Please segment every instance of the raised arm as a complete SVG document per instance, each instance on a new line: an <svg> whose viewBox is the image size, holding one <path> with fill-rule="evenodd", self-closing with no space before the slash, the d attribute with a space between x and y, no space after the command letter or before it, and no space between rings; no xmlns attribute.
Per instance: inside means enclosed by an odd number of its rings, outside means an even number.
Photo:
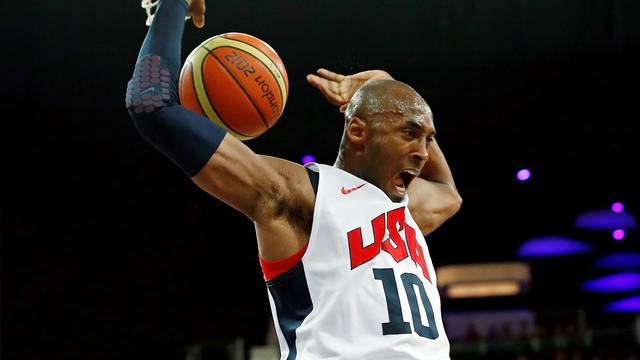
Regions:
<svg viewBox="0 0 640 360"><path fill-rule="evenodd" d="M204 0L192 0L190 4L183 0L160 0L157 10L140 52L134 73L127 89L127 107L135 125L141 135L182 169L202 189L244 214L255 222L258 230L261 255L269 259L283 257L298 250L310 229L310 222L307 229L300 219L312 212L314 200L313 193L306 171L302 166L288 161L257 155L251 149L205 117L188 110L179 104L177 90L180 65L181 42L185 16L189 10L197 27L204 24Z"/></svg>
<svg viewBox="0 0 640 360"><path fill-rule="evenodd" d="M408 190L411 201L410 204L410 210L414 219L421 229L424 235L430 233L455 214L460 208L462 203L462 199L456 188L451 171L441 150L436 140L434 138L427 146L428 159L419 177L415 179L410 185Z"/></svg>

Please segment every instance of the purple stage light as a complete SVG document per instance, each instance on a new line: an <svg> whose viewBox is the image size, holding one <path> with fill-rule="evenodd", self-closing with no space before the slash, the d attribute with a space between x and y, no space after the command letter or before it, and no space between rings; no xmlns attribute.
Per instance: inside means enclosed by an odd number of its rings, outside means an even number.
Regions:
<svg viewBox="0 0 640 360"><path fill-rule="evenodd" d="M611 275L602 276L602 277L586 281L582 285L583 289L594 292L605 293L610 293L627 292L640 290L640 273L636 272L624 272Z"/></svg>
<svg viewBox="0 0 640 360"><path fill-rule="evenodd" d="M309 154L302 156L301 163L304 165L311 162L315 162L316 160L314 156L310 154Z"/></svg>
<svg viewBox="0 0 640 360"><path fill-rule="evenodd" d="M622 212L616 213L608 210L600 210L584 212L577 217L574 223L575 227L582 229L597 230L630 229L636 229L638 225L634 216L627 212Z"/></svg>
<svg viewBox="0 0 640 360"><path fill-rule="evenodd" d="M599 259L594 262L593 267L597 268L610 269L631 269L640 268L640 253L636 252L629 251L627 252L618 252L607 255Z"/></svg>
<svg viewBox="0 0 640 360"><path fill-rule="evenodd" d="M612 232L612 237L616 240L620 240L624 238L625 236L625 231L622 229L617 229Z"/></svg>
<svg viewBox="0 0 640 360"><path fill-rule="evenodd" d="M525 181L529 179L531 175L531 171L525 168L526 169L522 169L517 172L517 179L521 181Z"/></svg>
<svg viewBox="0 0 640 360"><path fill-rule="evenodd" d="M640 295L635 295L629 297L618 300L605 305L604 310L608 312L640 313Z"/></svg>
<svg viewBox="0 0 640 360"><path fill-rule="evenodd" d="M590 252L592 248L591 245L585 243L565 236L545 236L530 239L520 246L518 250L518 257L524 258L537 257L547 257L569 255L579 254L581 253Z"/></svg>
<svg viewBox="0 0 640 360"><path fill-rule="evenodd" d="M623 204L620 202L616 202L611 205L611 211L613 211L615 213L620 213L624 211L624 204Z"/></svg>

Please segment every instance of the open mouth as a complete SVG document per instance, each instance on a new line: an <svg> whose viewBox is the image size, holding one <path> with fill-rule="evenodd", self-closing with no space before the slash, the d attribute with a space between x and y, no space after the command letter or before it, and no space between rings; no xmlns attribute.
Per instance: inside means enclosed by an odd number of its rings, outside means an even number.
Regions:
<svg viewBox="0 0 640 360"><path fill-rule="evenodd" d="M402 196L405 195L410 184L413 179L420 174L416 170L404 170L395 177L394 184L397 192Z"/></svg>

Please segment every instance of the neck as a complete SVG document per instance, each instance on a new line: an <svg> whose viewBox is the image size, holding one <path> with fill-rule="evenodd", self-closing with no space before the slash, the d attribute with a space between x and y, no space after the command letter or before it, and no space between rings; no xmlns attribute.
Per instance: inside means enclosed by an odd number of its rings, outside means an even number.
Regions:
<svg viewBox="0 0 640 360"><path fill-rule="evenodd" d="M364 179L368 181L364 176L360 170L358 166L359 162L353 159L352 157L346 156L341 152L338 155L336 160L334 164L334 167L341 169L356 176Z"/></svg>
<svg viewBox="0 0 640 360"><path fill-rule="evenodd" d="M346 171L345 168L345 164L344 157L341 152L338 155L334 164L334 167L336 167Z"/></svg>

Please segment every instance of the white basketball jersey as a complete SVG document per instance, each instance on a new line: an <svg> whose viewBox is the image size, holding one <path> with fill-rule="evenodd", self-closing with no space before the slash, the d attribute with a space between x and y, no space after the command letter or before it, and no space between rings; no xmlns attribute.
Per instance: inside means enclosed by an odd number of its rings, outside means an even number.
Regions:
<svg viewBox="0 0 640 360"><path fill-rule="evenodd" d="M345 171L328 165L308 164L310 168L320 172L310 241L301 262L285 273L267 282L270 303L281 350L281 360L300 359L308 360L323 359L392 360L409 359L449 359L449 344L443 325L440 302L435 273L424 238L408 210L408 195L399 203L392 202L384 192L375 186Z"/></svg>

